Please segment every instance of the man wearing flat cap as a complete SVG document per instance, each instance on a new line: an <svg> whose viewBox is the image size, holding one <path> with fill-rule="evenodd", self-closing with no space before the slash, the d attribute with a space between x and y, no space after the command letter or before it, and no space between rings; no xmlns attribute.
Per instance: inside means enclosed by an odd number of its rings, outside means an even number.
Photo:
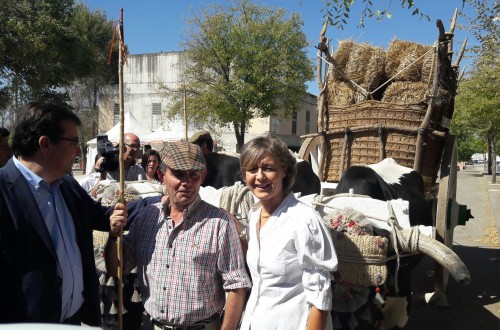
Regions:
<svg viewBox="0 0 500 330"><path fill-rule="evenodd" d="M194 133L188 140L188 142L198 145L201 149L203 153L205 156L208 154L212 153L213 149L213 140L211 135L208 131L204 130L202 130Z"/></svg>
<svg viewBox="0 0 500 330"><path fill-rule="evenodd" d="M208 330L229 329L237 329L243 308L247 289L251 287L250 280L246 272L244 259L236 228L231 215L201 200L199 194L200 187L206 175L205 159L199 146L185 141L168 143L164 149L162 159L166 167L164 182L170 199L164 204L158 203L145 208L131 225L128 234L124 236L124 273L130 272L136 265L143 305L156 329L204 329ZM114 219L110 222L112 230L106 249L108 274L117 270L116 242L113 238L126 223L121 219ZM225 305L224 316L222 322L220 317Z"/></svg>

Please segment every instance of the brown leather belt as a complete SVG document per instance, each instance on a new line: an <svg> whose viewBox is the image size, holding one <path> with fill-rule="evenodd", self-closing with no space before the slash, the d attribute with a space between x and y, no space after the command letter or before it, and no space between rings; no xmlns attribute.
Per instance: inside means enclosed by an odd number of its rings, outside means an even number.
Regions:
<svg viewBox="0 0 500 330"><path fill-rule="evenodd" d="M158 321L153 318L148 314L152 323L156 326L162 329L167 330L200 330L205 329L206 326L211 323L220 318L220 315L221 314L217 313L206 319L199 321L194 324L189 326L171 325L167 325L162 323Z"/></svg>

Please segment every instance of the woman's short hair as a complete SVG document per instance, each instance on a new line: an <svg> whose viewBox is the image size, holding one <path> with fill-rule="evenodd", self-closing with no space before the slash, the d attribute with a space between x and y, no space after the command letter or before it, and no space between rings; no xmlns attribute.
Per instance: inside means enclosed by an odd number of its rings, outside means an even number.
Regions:
<svg viewBox="0 0 500 330"><path fill-rule="evenodd" d="M285 193L290 192L295 180L295 176L297 172L297 162L295 157L290 152L285 142L278 137L268 135L264 135L251 140L243 146L240 156L240 161L242 176L244 179L246 170L251 168L257 164L260 160L266 156L270 156L276 161L285 169L286 173L285 177L283 179L283 189Z"/></svg>

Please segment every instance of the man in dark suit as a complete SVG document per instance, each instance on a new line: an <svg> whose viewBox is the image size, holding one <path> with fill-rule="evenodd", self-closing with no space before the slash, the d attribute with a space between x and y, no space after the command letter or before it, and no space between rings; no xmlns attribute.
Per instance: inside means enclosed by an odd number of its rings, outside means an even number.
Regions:
<svg viewBox="0 0 500 330"><path fill-rule="evenodd" d="M81 154L79 136L80 119L65 107L48 103L29 103L19 115L12 133L12 147L14 155L0 172L0 323L27 322L60 323L98 325L100 318L97 281L92 240L92 229L109 231L109 218L118 219L126 216L125 205L118 203L112 208L105 208L91 198L69 174L76 156Z"/></svg>

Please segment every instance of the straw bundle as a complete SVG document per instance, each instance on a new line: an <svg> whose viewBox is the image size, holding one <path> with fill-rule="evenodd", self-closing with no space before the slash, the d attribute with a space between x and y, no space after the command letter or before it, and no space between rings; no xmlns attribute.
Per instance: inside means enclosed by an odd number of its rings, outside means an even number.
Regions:
<svg viewBox="0 0 500 330"><path fill-rule="evenodd" d="M398 71L398 69L403 58L406 56L408 48L412 47L415 44L412 42L399 40L397 39L393 39L387 51L387 55L386 72L389 78L393 77Z"/></svg>
<svg viewBox="0 0 500 330"><path fill-rule="evenodd" d="M345 73L348 78L349 79L357 84L361 84L364 82L367 68L367 63L369 63L374 47L366 43L354 44L352 50L345 68Z"/></svg>
<svg viewBox="0 0 500 330"><path fill-rule="evenodd" d="M396 81L389 86L386 90L381 101L402 104L416 104L420 103L425 102L427 98L428 88L426 83L420 82Z"/></svg>
<svg viewBox="0 0 500 330"><path fill-rule="evenodd" d="M341 40L338 47L336 52L333 57L333 60L335 68L332 73L333 79L336 81L344 81L343 75L345 72L345 68L349 59L352 49L356 44L353 40Z"/></svg>
<svg viewBox="0 0 500 330"><path fill-rule="evenodd" d="M328 98L329 100L329 104L341 107L346 106L352 105L354 102L354 91L350 85L344 82L334 81L332 78L329 82L328 90L329 94Z"/></svg>
<svg viewBox="0 0 500 330"><path fill-rule="evenodd" d="M385 74L386 56L386 53L384 49L380 47L373 47L371 52L371 56L367 66L367 70L364 79L364 83L369 91L376 89L380 83L384 78Z"/></svg>
<svg viewBox="0 0 500 330"><path fill-rule="evenodd" d="M430 47L415 43L411 47L407 49L407 53L401 60L400 64L397 69L397 72L400 72L396 79L400 81L412 81L414 82L421 81L422 75L422 69L423 59L422 54L423 56Z"/></svg>

